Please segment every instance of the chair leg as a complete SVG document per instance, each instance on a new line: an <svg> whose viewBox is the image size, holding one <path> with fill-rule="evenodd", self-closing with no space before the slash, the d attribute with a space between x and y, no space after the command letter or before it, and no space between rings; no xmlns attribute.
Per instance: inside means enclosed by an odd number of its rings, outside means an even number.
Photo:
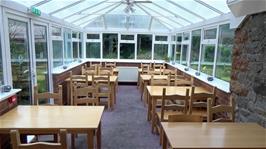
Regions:
<svg viewBox="0 0 266 149"><path fill-rule="evenodd" d="M71 137L71 148L74 149L75 149L75 142L76 134L73 134L72 132Z"/></svg>
<svg viewBox="0 0 266 149"><path fill-rule="evenodd" d="M160 126L160 135L159 133L160 137L160 145L162 145L163 139L163 130Z"/></svg>

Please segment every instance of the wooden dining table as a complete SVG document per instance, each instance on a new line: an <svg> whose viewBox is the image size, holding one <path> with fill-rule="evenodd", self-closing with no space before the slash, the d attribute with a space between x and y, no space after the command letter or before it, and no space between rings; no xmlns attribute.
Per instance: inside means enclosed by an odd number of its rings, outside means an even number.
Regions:
<svg viewBox="0 0 266 149"><path fill-rule="evenodd" d="M255 123L198 123L176 122L160 122L163 130L163 143L162 148L166 149L168 142L172 149L185 149L183 148L189 149L196 148L200 149L200 148L204 149L209 148L213 149L216 148L239 149L244 149L248 148L257 149L261 148L266 149L266 132L264 128Z"/></svg>
<svg viewBox="0 0 266 149"><path fill-rule="evenodd" d="M151 121L152 128L152 132L154 132L155 125L156 107L157 101L158 99L162 99L163 93L163 88L167 89L166 90L166 95L171 95L175 94L183 96L187 95L186 94L186 90L189 89L191 95L191 88L193 87L187 86L147 86L146 88L148 93L146 99L147 97L148 103L147 121ZM195 87L195 93L211 93L211 92L202 87Z"/></svg>
<svg viewBox="0 0 266 149"><path fill-rule="evenodd" d="M111 93L112 102L113 100L115 104L116 102L116 91L118 83L118 76L113 75L111 76L110 77L111 92L112 94ZM70 78L68 78L65 80L67 88L68 103L71 103L72 105L73 102L71 97L73 96L72 93L72 92L70 88ZM88 82L91 83L92 81L92 77L90 74L88 77ZM85 83L85 80L76 80L75 78L75 81L84 81ZM100 77L98 76L93 76L96 77ZM84 74L83 76L85 76Z"/></svg>
<svg viewBox="0 0 266 149"><path fill-rule="evenodd" d="M94 134L96 134L96 138L97 142L96 148L101 149L101 119L103 114L104 108L103 106L17 106L17 107L9 111L0 117L0 134L7 134L14 129L18 130L22 134L54 134L59 133L59 129L66 129L68 133L82 133L87 134L87 139L88 149L92 149L95 147L94 142Z"/></svg>

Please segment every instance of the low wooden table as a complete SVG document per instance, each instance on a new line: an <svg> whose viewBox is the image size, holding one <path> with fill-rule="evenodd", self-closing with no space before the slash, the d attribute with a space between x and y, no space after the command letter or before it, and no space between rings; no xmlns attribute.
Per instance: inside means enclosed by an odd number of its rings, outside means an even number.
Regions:
<svg viewBox="0 0 266 149"><path fill-rule="evenodd" d="M185 86L147 86L147 87L148 97L146 97L148 100L148 105L147 120L150 121L151 119L152 127L152 132L154 132L155 124L156 107L157 99L162 99L163 88L166 88L166 95L170 95L175 94L185 96L186 94L186 90L189 89L190 89L190 95L191 93L191 88L193 87ZM195 93L211 93L205 89L201 87L195 87Z"/></svg>
<svg viewBox="0 0 266 149"><path fill-rule="evenodd" d="M162 148L165 149L167 148L167 139L173 149L179 149L190 148L188 149L197 148L223 148L238 149L251 148L255 149L260 148L266 148L266 133L263 127L259 126L258 124L252 123L184 123L176 122L178 123L168 122L162 122L161 124L164 131L163 143Z"/></svg>
<svg viewBox="0 0 266 149"><path fill-rule="evenodd" d="M94 148L94 134L96 131L97 141L97 148L100 149L101 147L101 118L104 110L104 106L19 106L8 112L2 116L0 116L0 134L6 134L10 133L10 130L15 129L19 130L20 134L48 134L59 133L59 129L66 129L68 133L87 133L88 148L90 149Z"/></svg>
<svg viewBox="0 0 266 149"><path fill-rule="evenodd" d="M115 104L116 102L116 91L118 83L118 76L112 76L114 75L110 76L110 82L112 91L110 92L112 93L111 97ZM72 98L72 93L70 89L70 78L68 78L65 80L67 87L67 95L69 99L68 98L68 103L72 103L71 104L73 103L71 96ZM91 84L92 80L92 76L89 75L88 78L88 80ZM112 107L114 106L112 105L111 105ZM99 76L94 76L97 77ZM81 81L83 80L78 80Z"/></svg>

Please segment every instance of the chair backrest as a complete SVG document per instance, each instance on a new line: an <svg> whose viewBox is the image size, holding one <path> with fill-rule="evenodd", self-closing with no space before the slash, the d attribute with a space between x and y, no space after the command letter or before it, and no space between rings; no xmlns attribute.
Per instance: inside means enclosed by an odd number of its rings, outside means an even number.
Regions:
<svg viewBox="0 0 266 149"><path fill-rule="evenodd" d="M161 121L167 121L164 116L165 111L171 110L174 111L181 111L185 114L187 113L187 109L189 97L189 89L186 89L186 94L184 95L179 95L175 94L171 95L166 95L166 88L163 88L163 93L161 111ZM175 103L178 101L180 101L180 103ZM182 103L184 104L181 104Z"/></svg>
<svg viewBox="0 0 266 149"><path fill-rule="evenodd" d="M98 75L109 75L107 74L113 75L113 67L98 67Z"/></svg>
<svg viewBox="0 0 266 149"><path fill-rule="evenodd" d="M11 139L12 149L66 149L67 147L67 131L64 129L60 129L60 143L53 143L41 142L26 144L22 144L20 139L20 135L18 131L19 130L11 130L10 133Z"/></svg>
<svg viewBox="0 0 266 149"><path fill-rule="evenodd" d="M169 86L170 84L170 80L168 75L165 79L161 78L157 78L153 75L151 75L151 80L150 85L153 86Z"/></svg>
<svg viewBox="0 0 266 149"><path fill-rule="evenodd" d="M104 76L94 76L93 74L92 79L92 80L94 84L95 87L96 85L98 92L98 97L105 97L110 95L111 93L110 75L109 73L108 75Z"/></svg>
<svg viewBox="0 0 266 149"><path fill-rule="evenodd" d="M168 122L203 122L203 117L199 115L185 115L187 114L182 115L178 114L180 115L169 115L168 118Z"/></svg>
<svg viewBox="0 0 266 149"><path fill-rule="evenodd" d="M50 99L54 99L54 104L61 105L63 104L62 93L62 85L59 85L58 88L58 92L56 93L52 93L48 92L40 93L38 91L38 86L35 86L34 89L34 105L39 105L41 99L42 100L46 100L47 102L48 103Z"/></svg>
<svg viewBox="0 0 266 149"><path fill-rule="evenodd" d="M207 114L208 114L207 118L207 122L234 122L235 118L235 111L234 113L235 106L235 102L232 96L230 96L230 105L219 105L213 106L213 100L209 99L208 98L207 109ZM218 114L221 114L220 118L218 118ZM214 114L215 114L217 118L214 119ZM226 115L221 115L224 114L225 114L226 112Z"/></svg>
<svg viewBox="0 0 266 149"><path fill-rule="evenodd" d="M164 70L163 69L165 68L164 64L156 64L154 61L153 66L154 71L156 69Z"/></svg>
<svg viewBox="0 0 266 149"><path fill-rule="evenodd" d="M207 112L207 100L211 98L212 104L216 97L216 87L213 87L213 91L210 93L196 93L195 90L195 86L192 86L190 99L189 106L189 114L192 114L193 112L193 108L206 108L206 114Z"/></svg>
<svg viewBox="0 0 266 149"><path fill-rule="evenodd" d="M116 62L110 63L112 62L107 63L109 62L105 62L105 67L108 68L115 68L116 66Z"/></svg>
<svg viewBox="0 0 266 149"><path fill-rule="evenodd" d="M89 75L93 75L91 74L97 75L97 67L95 66L90 67L82 66L81 74L84 75L87 73Z"/></svg>
<svg viewBox="0 0 266 149"><path fill-rule="evenodd" d="M98 99L98 91L96 86L92 85L93 86L82 87L78 87L75 82L74 87L74 95L73 99L74 105L84 104L89 105L97 105L99 104Z"/></svg>
<svg viewBox="0 0 266 149"><path fill-rule="evenodd" d="M191 77L190 80L182 79L178 78L180 77L182 77L177 75L175 80L175 84L174 82L175 86L193 86L194 82L194 77Z"/></svg>
<svg viewBox="0 0 266 149"><path fill-rule="evenodd" d="M150 64L141 64L141 71L142 69L141 74L149 74L150 70Z"/></svg>

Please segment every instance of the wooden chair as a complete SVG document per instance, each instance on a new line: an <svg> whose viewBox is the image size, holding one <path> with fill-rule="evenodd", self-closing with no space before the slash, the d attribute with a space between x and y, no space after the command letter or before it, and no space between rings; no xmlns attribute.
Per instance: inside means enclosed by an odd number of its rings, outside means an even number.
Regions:
<svg viewBox="0 0 266 149"><path fill-rule="evenodd" d="M214 87L212 93L195 93L195 87L193 86L191 90L191 94L189 104L189 114L192 115L198 115L202 116L206 121L207 117L207 101L209 98L212 102L215 101L216 95L216 87Z"/></svg>
<svg viewBox="0 0 266 149"><path fill-rule="evenodd" d="M75 82L74 87L74 94L73 101L74 105L81 105L79 104L84 105L84 104L87 105L92 105L94 106L99 105L99 101L97 95L98 97L98 92L97 87L92 85L92 86L83 87L79 88L76 84Z"/></svg>
<svg viewBox="0 0 266 149"><path fill-rule="evenodd" d="M98 67L98 75L109 75L107 74L113 75L113 67Z"/></svg>
<svg viewBox="0 0 266 149"><path fill-rule="evenodd" d="M111 96L115 93L112 93L111 85L110 80L110 74L106 75L108 76L99 76L95 77L93 74L92 79L94 83L94 85L96 85L98 89L98 94L97 96L100 100L100 98L107 98L108 105L108 109L113 109L114 101L113 96Z"/></svg>
<svg viewBox="0 0 266 149"><path fill-rule="evenodd" d="M113 63L109 62L110 63L106 62L105 63L105 67L108 68L116 68L116 62Z"/></svg>
<svg viewBox="0 0 266 149"><path fill-rule="evenodd" d="M94 63L90 62L90 67L102 67L102 62L98 63Z"/></svg>
<svg viewBox="0 0 266 149"><path fill-rule="evenodd" d="M164 63L162 64L156 64L154 61L153 66L153 70L158 69L162 70L165 69L165 64Z"/></svg>
<svg viewBox="0 0 266 149"><path fill-rule="evenodd" d="M85 75L72 75L72 74L71 70L69 73L70 79L70 92L71 98L70 96L70 101L69 101L72 106L73 104L73 97L74 93L73 95L74 84L76 83L76 86L81 87L86 87L90 85L88 79L88 75L86 72Z"/></svg>
<svg viewBox="0 0 266 149"><path fill-rule="evenodd" d="M66 149L67 147L67 131L65 129L61 129L60 132L60 143L53 143L41 142L26 144L22 144L20 139L20 135L18 131L16 130L11 130L10 133L11 139L12 149Z"/></svg>
<svg viewBox="0 0 266 149"><path fill-rule="evenodd" d="M53 104L50 104L49 101L51 99L53 99L54 100L54 105L59 105L63 105L62 92L62 85L59 85L58 88L58 92L56 93L45 92L43 93L38 93L38 86L35 86L34 89L34 105L39 105L40 103L40 101L45 100L46 102L47 103L43 105L53 105Z"/></svg>
<svg viewBox="0 0 266 149"><path fill-rule="evenodd" d="M170 85L170 81L169 76L165 79L159 78L157 78L153 75L151 75L151 79L150 84L152 86L169 86Z"/></svg>
<svg viewBox="0 0 266 149"><path fill-rule="evenodd" d="M213 106L213 100L209 99L208 98L207 109L208 116L207 118L207 122L234 122L235 120L235 111L234 113L235 106L235 102L232 96L230 98L230 105L219 105ZM223 115L219 118L218 119L218 114L225 114L227 115ZM214 119L214 114L215 114L217 118Z"/></svg>
<svg viewBox="0 0 266 149"><path fill-rule="evenodd" d="M203 117L198 115L189 115L185 114L187 115L183 114L185 115L169 115L168 118L168 122L203 122Z"/></svg>
<svg viewBox="0 0 266 149"><path fill-rule="evenodd" d="M194 77L191 77L190 80L183 79L179 78L182 76L176 76L174 86L193 86L194 82Z"/></svg>
<svg viewBox="0 0 266 149"><path fill-rule="evenodd" d="M97 67L95 66L90 67L82 66L81 74L84 75L87 73L89 75L97 75Z"/></svg>
<svg viewBox="0 0 266 149"><path fill-rule="evenodd" d="M149 74L151 66L150 68L150 64L141 64L141 71L142 69L141 74Z"/></svg>

